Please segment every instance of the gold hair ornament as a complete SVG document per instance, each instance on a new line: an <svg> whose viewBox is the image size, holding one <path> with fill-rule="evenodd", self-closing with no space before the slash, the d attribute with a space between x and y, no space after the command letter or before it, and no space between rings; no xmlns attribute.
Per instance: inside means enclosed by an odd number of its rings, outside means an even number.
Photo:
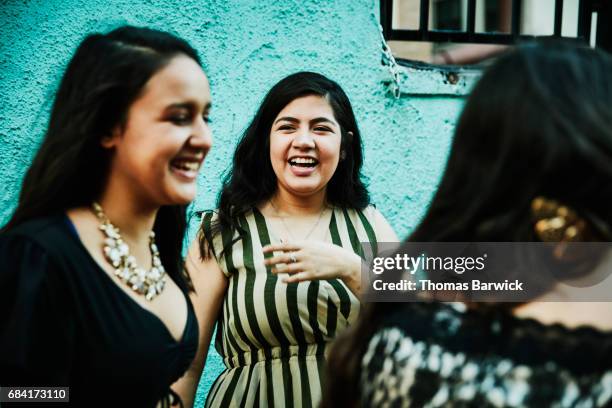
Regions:
<svg viewBox="0 0 612 408"><path fill-rule="evenodd" d="M599 241L589 223L575 211L569 207L555 200L542 197L536 197L531 204L531 210L532 220L534 224L534 231L539 240L543 242L556 243L553 250L553 256L557 259L563 261L581 261L586 255L584 251L575 246L570 246L569 243L589 241Z"/></svg>

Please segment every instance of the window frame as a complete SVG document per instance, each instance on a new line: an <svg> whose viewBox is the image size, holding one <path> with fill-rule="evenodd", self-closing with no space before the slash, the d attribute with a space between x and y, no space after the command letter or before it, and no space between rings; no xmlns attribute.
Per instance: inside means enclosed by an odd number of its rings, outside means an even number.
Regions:
<svg viewBox="0 0 612 408"><path fill-rule="evenodd" d="M610 30L612 9L611 2L604 0L579 0L577 37L565 37L561 35L563 8L563 0L555 0L554 21L554 30L553 35L542 36L526 35L520 33L522 0L512 0L511 33L503 33L475 32L476 0L467 0L467 30L429 30L429 7L432 0L420 0L419 29L396 29L392 28L393 14L393 0L380 0L380 21L382 28L383 36L386 41L439 42L458 43L491 44L509 45L539 38L549 38L553 37L571 38L590 43L591 29L591 16L594 11L598 13L597 23L596 46L612 53L612 34Z"/></svg>

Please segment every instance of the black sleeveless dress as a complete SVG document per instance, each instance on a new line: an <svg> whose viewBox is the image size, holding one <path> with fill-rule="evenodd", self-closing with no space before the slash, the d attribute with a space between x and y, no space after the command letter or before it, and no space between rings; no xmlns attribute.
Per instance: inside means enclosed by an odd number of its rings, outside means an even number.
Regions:
<svg viewBox="0 0 612 408"><path fill-rule="evenodd" d="M64 215L29 221L0 237L0 385L5 386L69 386L70 406L123 406L152 407L169 394L169 386L181 376L189 366L197 350L198 326L191 302L185 292L188 313L186 324L180 340L174 339L163 322L153 313L143 308L121 289L94 260L81 242L68 218Z"/></svg>

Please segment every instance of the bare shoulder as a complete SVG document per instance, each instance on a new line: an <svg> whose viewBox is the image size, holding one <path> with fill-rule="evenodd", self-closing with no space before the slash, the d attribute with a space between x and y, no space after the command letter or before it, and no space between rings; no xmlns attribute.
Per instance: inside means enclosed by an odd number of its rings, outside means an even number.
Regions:
<svg viewBox="0 0 612 408"><path fill-rule="evenodd" d="M384 216L378 209L371 205L368 210L372 213L375 225L374 226L376 235L379 242L399 242L399 238L390 224Z"/></svg>
<svg viewBox="0 0 612 408"><path fill-rule="evenodd" d="M572 329L584 326L588 326L605 331L612 332L612 316L610 303L604 302L557 302L537 301L528 303L516 309L513 313L516 317L534 319L544 324L560 324L568 328Z"/></svg>
<svg viewBox="0 0 612 408"><path fill-rule="evenodd" d="M73 208L66 211L67 216L77 229L87 229L96 228L99 223L97 219L93 213L89 208L85 207L76 207L78 208Z"/></svg>

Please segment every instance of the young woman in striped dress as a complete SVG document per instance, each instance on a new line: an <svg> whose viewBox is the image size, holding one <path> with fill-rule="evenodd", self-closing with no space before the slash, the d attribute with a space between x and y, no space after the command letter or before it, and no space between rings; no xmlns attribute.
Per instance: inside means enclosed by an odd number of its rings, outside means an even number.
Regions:
<svg viewBox="0 0 612 408"><path fill-rule="evenodd" d="M317 406L321 397L322 375L328 343L356 319L359 311L361 252L360 242L397 241L397 237L382 215L370 204L369 195L361 179L362 153L361 138L350 102L339 85L319 74L302 72L283 79L270 90L237 147L231 172L225 180L216 211L203 213L200 241L193 245L189 255L188 268L197 293L192 300L199 316L201 332L198 362L183 380L181 387L185 394L194 393L203 367L214 324L218 321L216 347L224 359L226 369L211 387L206 406L249 406L306 407Z"/></svg>

